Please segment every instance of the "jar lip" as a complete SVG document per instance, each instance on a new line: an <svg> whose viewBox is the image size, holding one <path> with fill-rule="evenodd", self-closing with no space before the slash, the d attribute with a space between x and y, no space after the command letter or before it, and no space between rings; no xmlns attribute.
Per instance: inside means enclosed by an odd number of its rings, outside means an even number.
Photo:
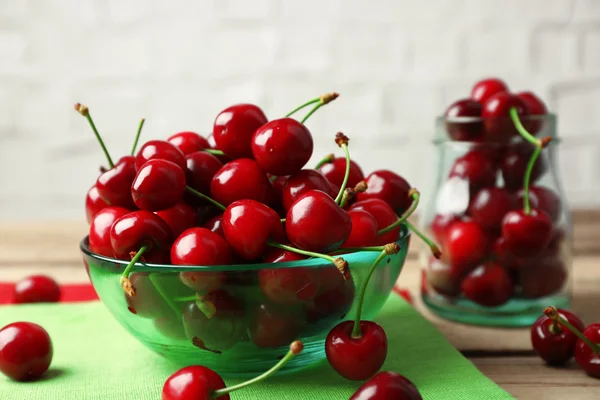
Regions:
<svg viewBox="0 0 600 400"><path fill-rule="evenodd" d="M458 123L465 123L480 122L480 121L497 119L506 118L510 118L509 116L489 117L470 117L466 116L448 117L442 114L436 117L436 122L446 122L446 121ZM522 120L533 121L541 120L541 121L545 120L556 121L558 115L554 113L548 113L543 115L530 115L523 117L522 116Z"/></svg>
<svg viewBox="0 0 600 400"><path fill-rule="evenodd" d="M468 146L472 147L475 146L490 146L499 147L508 145L516 143L520 143L525 142L520 140L514 141L505 142L483 141L456 140L449 138L435 138L430 142L436 145L443 144L450 144L458 147L463 146L467 147ZM547 146L552 146L558 144L562 142L562 137L552 137L552 141Z"/></svg>

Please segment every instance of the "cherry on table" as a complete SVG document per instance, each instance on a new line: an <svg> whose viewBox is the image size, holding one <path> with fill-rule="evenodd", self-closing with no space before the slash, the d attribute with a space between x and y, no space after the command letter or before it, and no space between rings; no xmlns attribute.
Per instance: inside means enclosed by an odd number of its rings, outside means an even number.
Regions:
<svg viewBox="0 0 600 400"><path fill-rule="evenodd" d="M172 144L176 147L185 155L205 149L209 149L211 147L207 139L196 133L191 131L184 131L172 135L166 140Z"/></svg>
<svg viewBox="0 0 600 400"><path fill-rule="evenodd" d="M272 303L265 302L257 305L251 313L251 319L249 325L249 334L250 338L255 345L261 348L272 348L284 345L297 337L304 323L304 317L300 309L294 308L287 306L282 307Z"/></svg>
<svg viewBox="0 0 600 400"><path fill-rule="evenodd" d="M371 246L376 246L379 241L378 230L379 232L377 221L373 215L366 211L359 209L353 209L347 212L352 222L352 227L350 235L346 241L342 244L341 248L353 248Z"/></svg>
<svg viewBox="0 0 600 400"><path fill-rule="evenodd" d="M526 170L534 149L529 143L516 143L509 146L505 152L502 160L500 166L505 187L510 190L515 191L523 187ZM535 162L530 177L530 184L536 183L547 170L547 163L543 157L539 157Z"/></svg>
<svg viewBox="0 0 600 400"><path fill-rule="evenodd" d="M500 233L502 221L506 213L517 208L516 198L504 188L492 187L480 189L471 201L469 207L468 212L473 221L477 223L483 228L493 233Z"/></svg>
<svg viewBox="0 0 600 400"><path fill-rule="evenodd" d="M502 226L502 235L505 240L507 249L516 256L521 257L532 257L540 253L547 247L551 240L553 231L552 226L552 221L548 215L544 212L535 208L530 210L529 214L521 209L508 212L503 219Z"/></svg>
<svg viewBox="0 0 600 400"><path fill-rule="evenodd" d="M136 176L135 158L131 156L124 156L116 163L114 167L101 174L96 181L96 187L101 198L108 204L112 206L120 206L125 208L134 209L135 205L131 193L131 185Z"/></svg>
<svg viewBox="0 0 600 400"><path fill-rule="evenodd" d="M214 200L226 206L238 200L249 199L268 205L273 204L275 197L275 192L266 174L254 160L246 158L241 158L232 161L226 164L215 173L211 182L210 192Z"/></svg>
<svg viewBox="0 0 600 400"><path fill-rule="evenodd" d="M488 307L497 307L507 302L512 296L514 292L514 285L507 271L501 264L491 261L472 270L463 280L461 284L461 291L466 298L480 305Z"/></svg>
<svg viewBox="0 0 600 400"><path fill-rule="evenodd" d="M174 237L177 238L186 230L195 226L197 217L197 211L189 205L183 202L179 202L174 206L170 208L154 212L168 224Z"/></svg>
<svg viewBox="0 0 600 400"><path fill-rule="evenodd" d="M389 371L383 371L378 373L366 382L361 385L349 400L422 400L422 397L413 383L407 378L397 373Z"/></svg>
<svg viewBox="0 0 600 400"><path fill-rule="evenodd" d="M156 211L164 210L175 206L183 197L186 186L186 180L184 171L176 164L170 161L162 159L151 159L141 166L131 186L131 194L137 207L143 210Z"/></svg>
<svg viewBox="0 0 600 400"><path fill-rule="evenodd" d="M503 92L509 92L509 89L506 83L502 80L498 78L489 78L478 81L473 87L471 93L471 98L479 103L484 104L489 98L498 93Z"/></svg>
<svg viewBox="0 0 600 400"><path fill-rule="evenodd" d="M591 343L596 345L594 349L580 339L577 340L575 347L575 359L578 365L590 376L596 378L600 378L600 323L594 323L589 325L583 330L583 334Z"/></svg>
<svg viewBox="0 0 600 400"><path fill-rule="evenodd" d="M188 186L204 194L209 194L210 190L211 182L216 173L223 167L223 163L215 156L203 151L197 151L195 152L189 153L185 156L186 164L186 181Z"/></svg>
<svg viewBox="0 0 600 400"><path fill-rule="evenodd" d="M391 225L397 221L398 217L392 208L385 201L378 198L372 198L370 199L362 200L355 203L349 208L349 211L358 210L366 211L372 215L377 222L378 229L382 229ZM396 242L399 238L400 234L400 227L397 227L379 236L379 239L377 245L384 245L388 243Z"/></svg>
<svg viewBox="0 0 600 400"><path fill-rule="evenodd" d="M44 328L37 324L29 322L17 322L4 326L0 331L0 371L12 380L21 381L29 381L40 377L47 371L51 363L53 356L53 345L50 337L48 333Z"/></svg>
<svg viewBox="0 0 600 400"><path fill-rule="evenodd" d="M15 284L13 292L13 301L15 304L34 303L50 303L59 301L61 294L60 287L55 280L48 276L44 275L32 275L20 280Z"/></svg>
<svg viewBox="0 0 600 400"><path fill-rule="evenodd" d="M325 176L332 185L337 188L341 187L344 179L346 167L346 159L343 157L336 157L332 162L324 164L318 168L318 171ZM360 166L352 160L350 162L350 171L347 186L352 187L356 186L360 181L364 180L364 174Z"/></svg>
<svg viewBox="0 0 600 400"><path fill-rule="evenodd" d="M541 315L530 328L530 336L533 349L548 365L563 365L573 358L577 337L570 331L545 315ZM581 331L584 329L584 324L579 317L569 310L558 309L560 316Z"/></svg>
<svg viewBox="0 0 600 400"><path fill-rule="evenodd" d="M482 104L472 99L461 99L451 104L446 110L444 114L444 122L449 136L452 140L461 141L479 141L483 135L484 131L483 122L481 118L482 110Z"/></svg>
<svg viewBox="0 0 600 400"><path fill-rule="evenodd" d="M173 144L163 140L151 140L147 142L140 148L135 157L135 168L137 172L147 161L154 159L160 159L170 161L178 165L184 172L186 168L186 163L184 154Z"/></svg>
<svg viewBox="0 0 600 400"><path fill-rule="evenodd" d="M110 233L112 227L115 221L127 214L128 214L132 211L122 207L113 207L109 206L98 212L92 221L89 232L89 247L91 252L108 257L114 257L114 253L111 242Z"/></svg>
<svg viewBox="0 0 600 400"><path fill-rule="evenodd" d="M522 118L527 117L530 113L526 103L520 98L513 94L506 92L499 92L488 98L483 104L482 117L484 119L485 131L485 139L490 141L503 142L507 142L513 137L519 135L511 118L509 113L511 108L515 108L519 117Z"/></svg>
<svg viewBox="0 0 600 400"><path fill-rule="evenodd" d="M458 177L468 181L472 189L494 186L497 178L497 166L494 160L486 151L475 147L462 156L456 159L449 173L449 178Z"/></svg>
<svg viewBox="0 0 600 400"><path fill-rule="evenodd" d="M284 208L287 211L298 198L305 193L311 190L319 190L335 198L338 193L334 191L332 186L328 180L319 172L314 170L305 169L297 172L286 179L281 191L281 196Z"/></svg>
<svg viewBox="0 0 600 400"><path fill-rule="evenodd" d="M91 224L95 215L105 208L109 206L107 202L101 198L96 185L94 184L88 191L86 195L85 203L86 217L88 224Z"/></svg>
<svg viewBox="0 0 600 400"><path fill-rule="evenodd" d="M218 114L215 120L213 128L213 137L218 149L222 150L225 154L233 159L242 158L249 158L253 157L251 146L251 141L254 134L259 128L268 122L267 118L264 113L258 106L251 104L236 104L225 109Z"/></svg>
<svg viewBox="0 0 600 400"><path fill-rule="evenodd" d="M403 214L411 205L412 201L409 195L411 187L406 179L392 171L388 170L376 170L369 174L365 179L368 188L363 192L357 193L357 201L360 201L372 198L378 198L384 201L399 215Z"/></svg>

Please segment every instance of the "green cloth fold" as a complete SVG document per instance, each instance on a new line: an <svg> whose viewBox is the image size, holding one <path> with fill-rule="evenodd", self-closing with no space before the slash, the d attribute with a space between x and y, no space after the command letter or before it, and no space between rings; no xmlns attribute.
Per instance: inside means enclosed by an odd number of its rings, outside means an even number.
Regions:
<svg viewBox="0 0 600 400"><path fill-rule="evenodd" d="M0 374L0 399L55 400L117 400L122 399L159 400L163 382L178 368L147 349L121 327L99 301L89 303L0 306L0 327L16 321L28 321L38 323L48 330L54 345L54 358L50 369L41 381L23 383L14 382ZM482 374L447 341L428 321L397 295L392 294L376 319L384 328L388 336L388 355L383 370L392 370L405 375L416 384L425 400L513 399L514 398ZM326 362L317 367L295 374L274 377L231 394L233 400L266 400L275 399L338 400L349 399L361 382L348 381L338 376ZM237 384L239 379L225 379L226 384Z"/></svg>

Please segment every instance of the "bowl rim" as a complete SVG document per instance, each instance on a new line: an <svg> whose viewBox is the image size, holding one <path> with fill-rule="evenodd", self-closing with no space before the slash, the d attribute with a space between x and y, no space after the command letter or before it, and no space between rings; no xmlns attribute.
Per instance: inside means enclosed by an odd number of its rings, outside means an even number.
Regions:
<svg viewBox="0 0 600 400"><path fill-rule="evenodd" d="M204 266L200 265L182 265L160 264L137 262L134 266L135 271L140 272L155 272L159 271L168 272L193 271L222 271L226 272L259 270L268 269L291 268L299 267L322 268L324 263L329 263L325 260L320 258L310 258L308 259L278 263L229 264L225 265ZM99 266L104 269L108 269L106 263L119 264L125 267L130 263L127 261L105 256L92 252L89 248L88 243L89 235L86 235L80 242L80 250L84 255L103 262ZM400 247L400 252L407 251L410 243L411 232L403 222L400 226L400 234L399 238L396 242ZM332 257L343 257L350 265L352 269L352 262L368 254L378 255L379 251L360 251L336 254Z"/></svg>

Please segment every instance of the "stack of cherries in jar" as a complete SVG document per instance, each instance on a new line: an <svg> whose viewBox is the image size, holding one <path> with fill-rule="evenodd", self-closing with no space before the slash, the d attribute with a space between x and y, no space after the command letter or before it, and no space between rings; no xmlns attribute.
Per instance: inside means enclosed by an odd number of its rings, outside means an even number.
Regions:
<svg viewBox="0 0 600 400"><path fill-rule="evenodd" d="M419 193L401 176L389 170L376 170L366 177L359 165L350 158L349 139L341 132L335 135L335 142L344 152L344 157L326 156L313 169L306 166L313 154L313 137L304 123L318 109L338 97L338 93L329 93L306 102L282 118L268 120L261 108L252 104L235 104L216 115L211 136L205 137L190 131L176 133L165 140L150 140L136 148L144 120L140 124L131 154L113 162L86 106L77 103L75 109L87 119L106 156L108 167L104 168L86 197L86 212L90 224L89 247L93 253L129 262L120 279L129 311L140 317L154 319L155 327L165 333L188 340L196 347L216 353L227 351L241 341L249 341L261 348L279 347L297 338L302 328L324 318L344 318L358 294L355 321L343 321L333 328L326 340L326 351L329 362L336 371L348 379L363 381L376 376L387 356L387 339L382 328L374 322L361 320L360 312L368 279L356 290L349 270L353 267L338 254L365 250L381 252L371 270L387 255L397 253L401 224L405 224L427 243L438 258L440 253L436 245L407 221L418 205ZM330 268L267 268L236 275L216 270L182 272L177 275L178 284L197 293L182 304L162 300L147 273L135 272L136 262L200 266L222 266L250 263L278 263L316 257L331 262ZM227 288L247 282L260 288L260 301L239 298ZM401 375L378 375L376 386L406 386ZM165 322L161 309L173 307L183 318ZM290 116L311 104L312 108L300 122ZM172 393L184 393L178 388L163 398L183 399Z"/></svg>
<svg viewBox="0 0 600 400"><path fill-rule="evenodd" d="M548 113L543 101L532 92L513 93L501 79L487 79L476 83L472 89L470 98L459 100L449 106L444 115L444 128L450 140L458 143L453 147L466 150L451 165L441 193L436 211L429 228L442 247L444 255L441 260L431 260L424 272L424 293L440 295L449 300L464 298L484 307L499 307L513 298L537 299L560 292L568 276L560 253L566 235L560 225L562 204L559 195L551 189L539 184L549 167L541 151L551 142L551 137L543 137L545 117Z"/></svg>

